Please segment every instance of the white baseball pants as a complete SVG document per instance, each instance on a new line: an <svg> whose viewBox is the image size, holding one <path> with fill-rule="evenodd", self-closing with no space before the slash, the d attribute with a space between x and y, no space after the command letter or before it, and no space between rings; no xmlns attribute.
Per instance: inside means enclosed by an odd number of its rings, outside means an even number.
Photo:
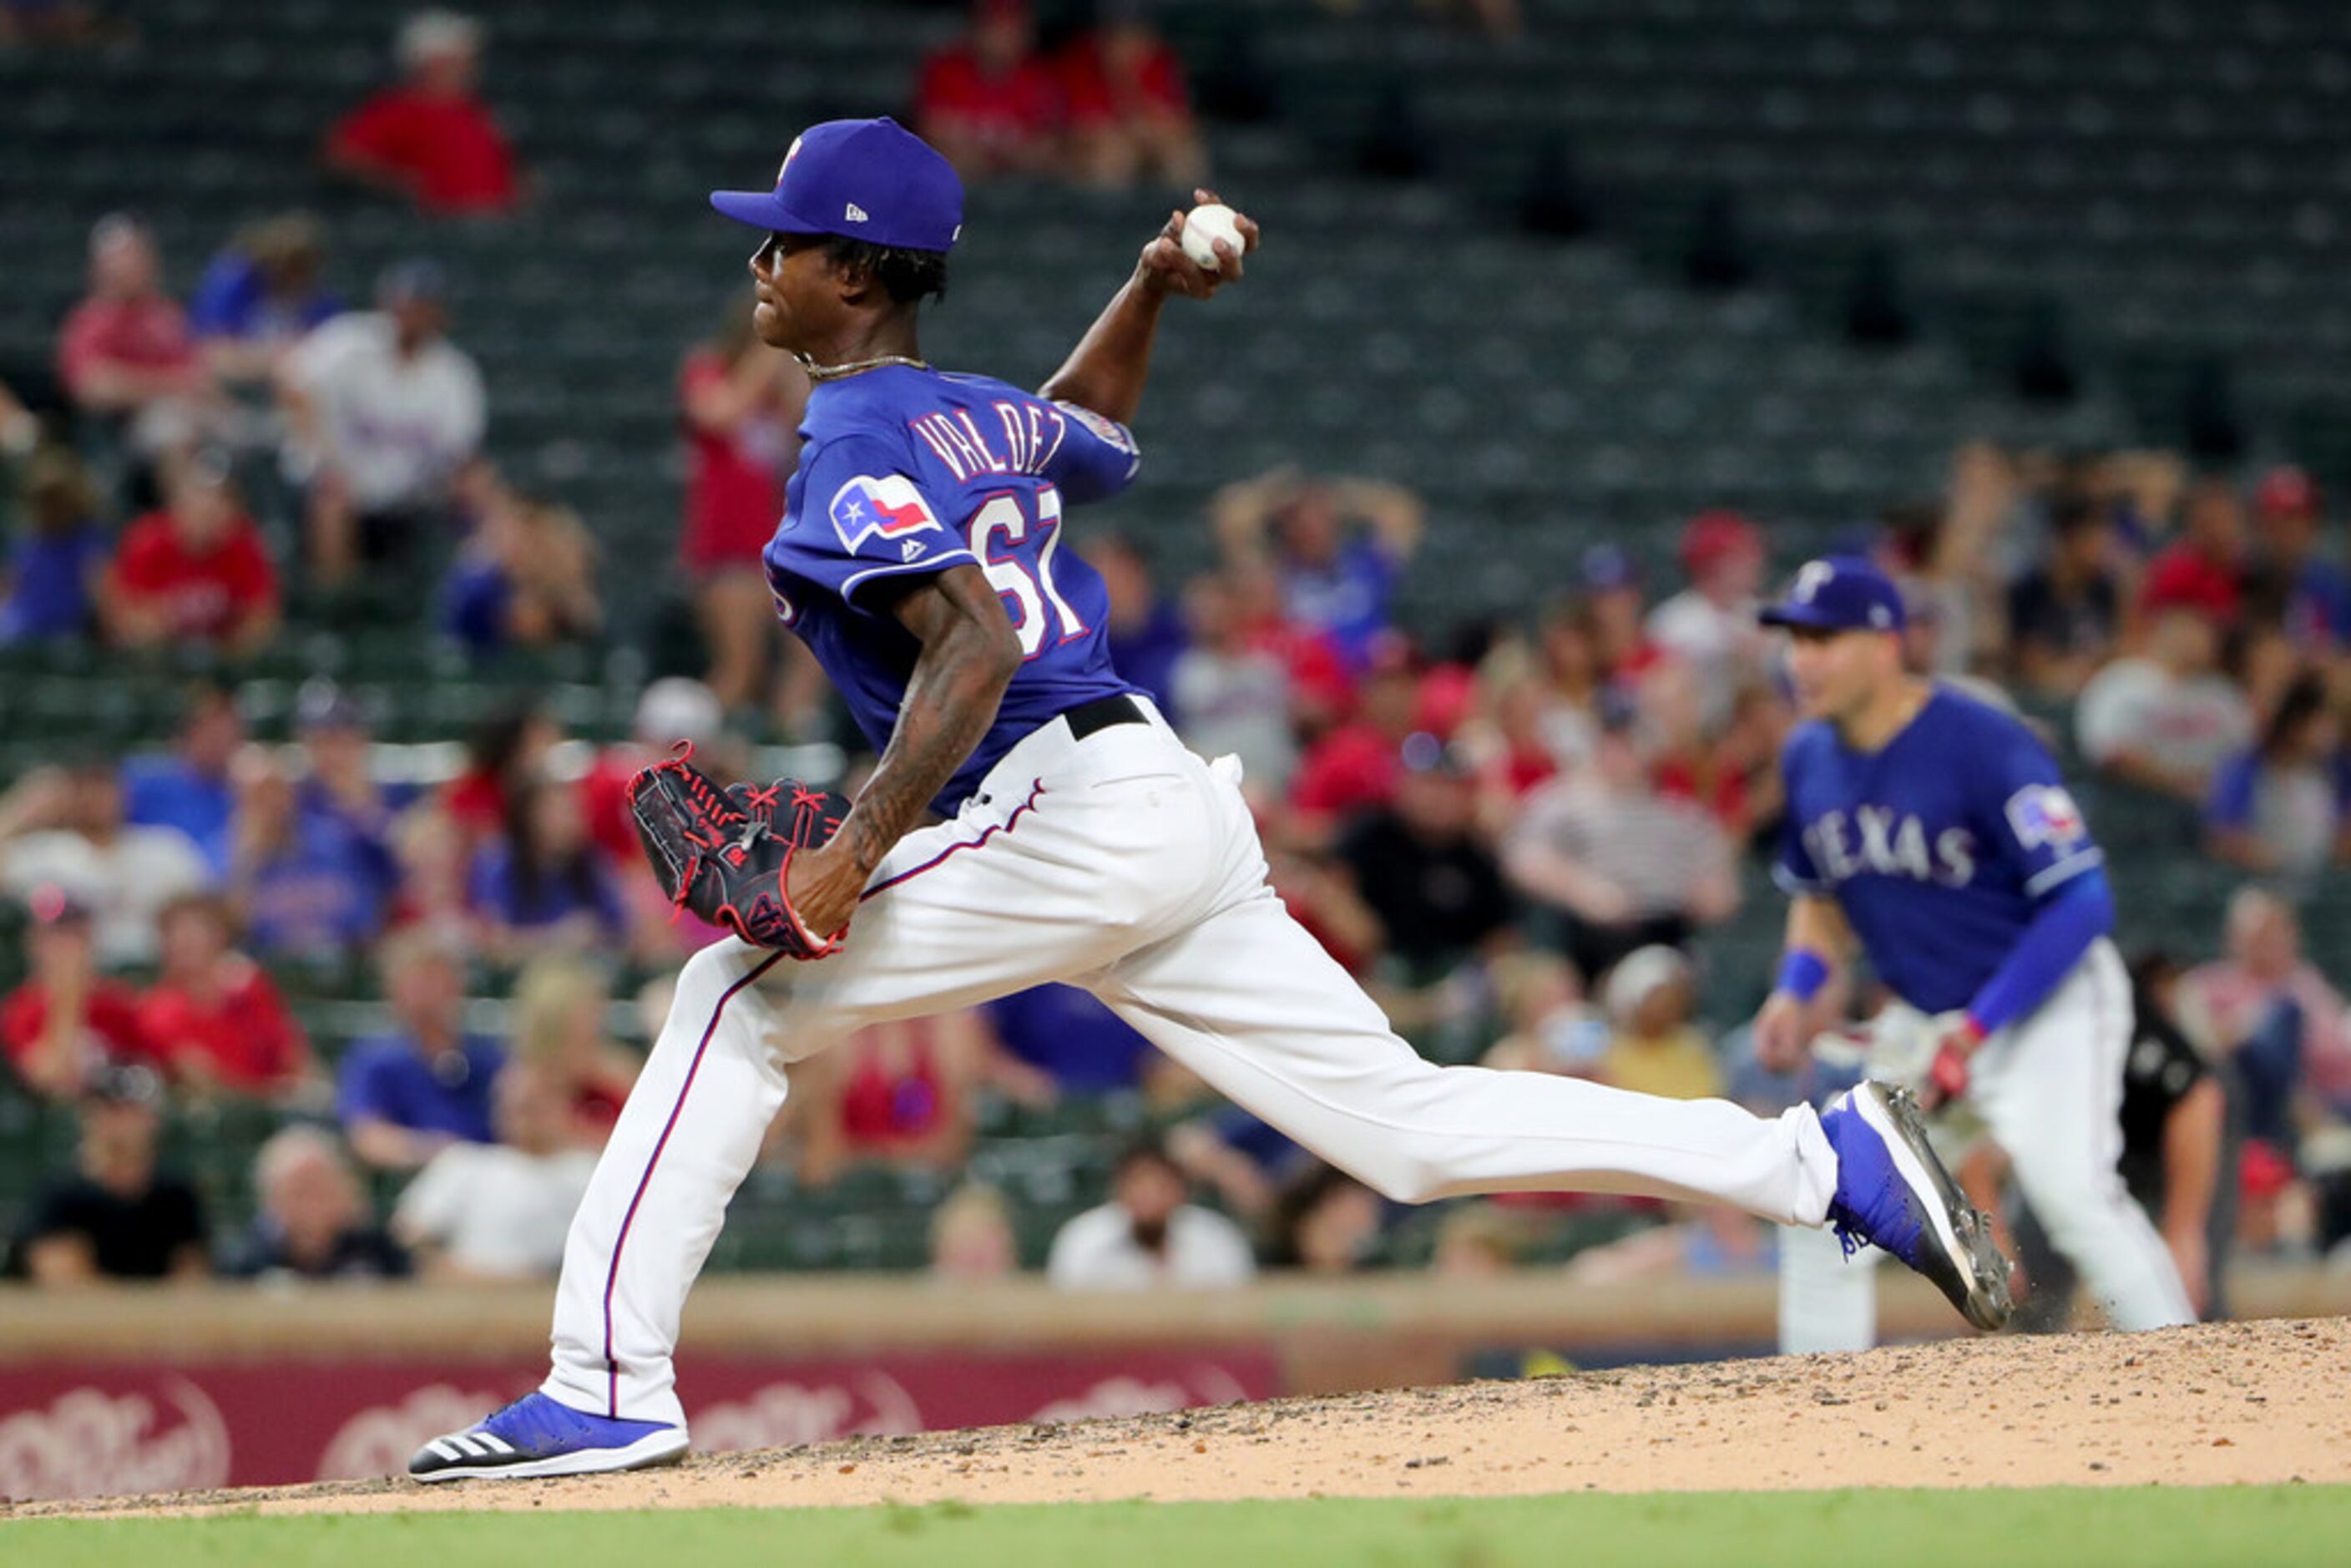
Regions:
<svg viewBox="0 0 2351 1568"><path fill-rule="evenodd" d="M1970 1091L1954 1111L1971 1116L2008 1155L2018 1186L2058 1250L2073 1262L2116 1328L2144 1330L2194 1322L2196 1317L2167 1247L2118 1175L2124 1070L2135 1023L2126 969L2110 940L2101 939L2034 1013L1989 1037L1971 1061ZM1851 1263L1802 1240L1782 1251L1782 1347L1784 1351L1865 1349L1875 1340L1874 1270ZM1869 1076L1914 1087L1923 1080L1940 1022L1896 1001L1873 1021ZM1963 1144L1974 1131L1938 1121L1934 1131Z"/></svg>
<svg viewBox="0 0 2351 1568"><path fill-rule="evenodd" d="M1834 1188L1835 1157L1809 1107L1762 1120L1729 1103L1662 1101L1565 1077L1431 1065L1392 1031L1377 1008L1272 894L1235 765L1204 763L1152 713L1150 724L1113 726L1080 741L1057 719L1017 744L956 821L909 835L878 870L842 950L809 965L728 938L685 964L671 1012L571 1227L555 1313L549 1396L580 1409L629 1418L682 1423L671 1362L684 1301L787 1092L788 1068L866 1024L961 1008L1049 980L1083 986L1218 1091L1382 1193L1404 1202L1503 1190L1590 1190L1724 1201L1780 1222L1820 1226Z"/></svg>

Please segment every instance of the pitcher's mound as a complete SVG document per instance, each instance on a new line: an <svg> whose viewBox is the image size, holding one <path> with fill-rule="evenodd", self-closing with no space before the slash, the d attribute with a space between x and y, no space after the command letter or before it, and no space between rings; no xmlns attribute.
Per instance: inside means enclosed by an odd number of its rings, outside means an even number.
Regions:
<svg viewBox="0 0 2351 1568"><path fill-rule="evenodd" d="M1267 1498L1865 1487L2351 1481L2351 1322L2324 1320L2220 1324L2154 1333L1981 1338L1870 1353L1629 1369L1539 1380L1292 1399L1155 1416L852 1440L812 1448L698 1458L668 1471L559 1480L418 1486L401 1479L22 1508L17 1514L193 1511L229 1506L278 1511L747 1506Z"/></svg>

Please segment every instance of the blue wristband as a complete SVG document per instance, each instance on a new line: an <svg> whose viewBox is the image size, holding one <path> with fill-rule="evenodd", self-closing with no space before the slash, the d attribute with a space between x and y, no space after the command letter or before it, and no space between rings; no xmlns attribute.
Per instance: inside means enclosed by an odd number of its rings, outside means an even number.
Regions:
<svg viewBox="0 0 2351 1568"><path fill-rule="evenodd" d="M1817 995L1828 980L1831 972L1827 961L1816 951L1800 948L1789 951L1783 957L1775 980L1775 989L1790 994L1801 1001L1810 1001Z"/></svg>

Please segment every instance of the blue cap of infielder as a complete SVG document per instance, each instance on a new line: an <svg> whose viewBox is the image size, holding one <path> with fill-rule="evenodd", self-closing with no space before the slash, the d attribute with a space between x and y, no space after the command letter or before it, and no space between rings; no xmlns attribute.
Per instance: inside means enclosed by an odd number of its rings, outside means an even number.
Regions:
<svg viewBox="0 0 2351 1568"><path fill-rule="evenodd" d="M1835 555L1809 561L1797 572L1785 601L1764 608L1758 617L1764 625L1825 631L1865 630L1899 632L1907 621L1901 594L1893 580L1873 562L1860 556Z"/></svg>
<svg viewBox="0 0 2351 1568"><path fill-rule="evenodd" d="M960 235L964 189L951 164L935 149L887 117L877 119L826 121L805 130L788 151L772 192L711 192L710 203L718 213L751 226L783 234L835 235L864 240L887 247L945 253Z"/></svg>

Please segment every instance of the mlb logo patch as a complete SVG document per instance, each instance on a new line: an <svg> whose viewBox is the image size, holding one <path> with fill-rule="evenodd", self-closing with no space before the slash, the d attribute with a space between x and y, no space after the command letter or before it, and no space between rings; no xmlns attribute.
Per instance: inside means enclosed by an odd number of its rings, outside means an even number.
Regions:
<svg viewBox="0 0 2351 1568"><path fill-rule="evenodd" d="M894 474L879 476L857 476L840 487L831 501L829 516L843 548L853 555L869 538L896 540L914 533L944 527L908 476Z"/></svg>
<svg viewBox="0 0 2351 1568"><path fill-rule="evenodd" d="M2005 805L2007 820L2020 844L2029 851L2046 846L2064 852L2080 843L2087 838L2086 825L2076 804L2063 787L2053 785L2030 785L2017 791Z"/></svg>
<svg viewBox="0 0 2351 1568"><path fill-rule="evenodd" d="M1055 406L1096 436L1122 453L1134 455L1137 450L1133 435L1126 426L1075 403L1056 401Z"/></svg>

